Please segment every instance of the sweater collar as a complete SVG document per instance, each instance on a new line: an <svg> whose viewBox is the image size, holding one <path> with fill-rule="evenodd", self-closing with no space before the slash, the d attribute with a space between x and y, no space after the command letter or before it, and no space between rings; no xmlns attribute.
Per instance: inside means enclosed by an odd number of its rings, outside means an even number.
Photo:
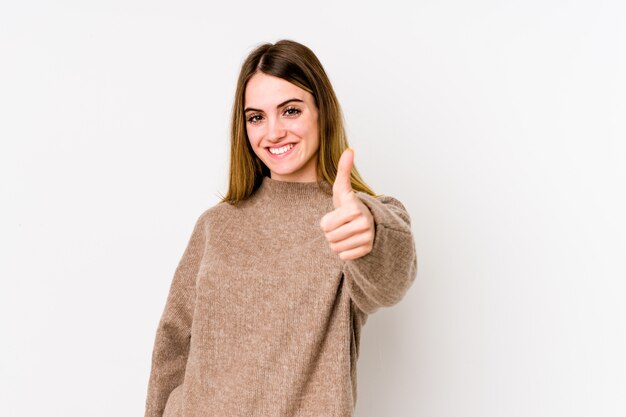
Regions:
<svg viewBox="0 0 626 417"><path fill-rule="evenodd" d="M318 182L297 182L277 180L268 176L264 176L261 184L257 190L258 197L266 197L283 202L292 203L302 201L310 201L322 198L327 198L332 197L332 186L324 179Z"/></svg>

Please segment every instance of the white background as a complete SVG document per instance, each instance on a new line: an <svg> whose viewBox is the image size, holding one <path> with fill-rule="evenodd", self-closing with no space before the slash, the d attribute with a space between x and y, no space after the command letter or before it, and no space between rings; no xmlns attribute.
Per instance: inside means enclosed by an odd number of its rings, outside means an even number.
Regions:
<svg viewBox="0 0 626 417"><path fill-rule="evenodd" d="M258 43L288 38L304 43L316 53L329 74L344 111L357 168L376 192L398 197L410 211L418 254L418 279L399 305L372 314L363 330L356 417L445 417L626 416L626 267L626 197L626 6L620 1L537 1L300 2L68 1L46 2L4 0L0 5L0 412L4 416L143 416L153 340L173 273L199 214L226 192L229 117L239 65Z"/></svg>

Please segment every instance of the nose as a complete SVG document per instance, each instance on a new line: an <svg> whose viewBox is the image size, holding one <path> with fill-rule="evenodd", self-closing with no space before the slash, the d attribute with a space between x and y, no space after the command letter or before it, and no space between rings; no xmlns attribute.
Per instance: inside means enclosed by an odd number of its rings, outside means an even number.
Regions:
<svg viewBox="0 0 626 417"><path fill-rule="evenodd" d="M280 119L268 118L268 124L267 139L274 142L278 141L286 135L286 130L284 128Z"/></svg>

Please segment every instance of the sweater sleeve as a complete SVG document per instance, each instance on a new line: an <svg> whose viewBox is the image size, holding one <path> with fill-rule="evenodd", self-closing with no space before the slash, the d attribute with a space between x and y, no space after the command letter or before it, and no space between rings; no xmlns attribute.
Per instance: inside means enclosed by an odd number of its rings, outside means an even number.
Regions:
<svg viewBox="0 0 626 417"><path fill-rule="evenodd" d="M411 230L410 217L407 210L401 202L393 197L384 195L375 197L360 191L355 191L356 195L371 211L375 225L375 235L371 252L359 258L344 261L343 271L349 293L353 301L360 310L367 314L372 314L381 307L389 307L399 302L404 296L416 278L417 272L417 259L414 238Z"/></svg>
<svg viewBox="0 0 626 417"><path fill-rule="evenodd" d="M191 236L188 241L186 248L176 268L169 290L165 306L158 325L152 354L151 369L148 385L145 409L145 417L162 417L168 398L173 390L183 382L190 344L192 319L195 305L196 279L203 253L206 239L205 226L201 215L196 222Z"/></svg>

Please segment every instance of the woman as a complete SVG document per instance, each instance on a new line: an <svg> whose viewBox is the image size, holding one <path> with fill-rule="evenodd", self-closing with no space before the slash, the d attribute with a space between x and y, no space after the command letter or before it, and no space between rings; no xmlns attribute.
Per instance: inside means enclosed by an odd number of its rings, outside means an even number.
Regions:
<svg viewBox="0 0 626 417"><path fill-rule="evenodd" d="M249 54L241 69L232 114L230 176L228 193L219 203L201 213L175 273L156 334L146 405L145 417L217 416L222 417L279 416L352 417L356 400L356 369L361 329L370 313L400 301L416 277L417 261L409 214L399 200L385 195L376 196L362 180L353 164L353 151L347 147L340 107L328 78L316 56L309 48L291 40L261 45Z"/></svg>

